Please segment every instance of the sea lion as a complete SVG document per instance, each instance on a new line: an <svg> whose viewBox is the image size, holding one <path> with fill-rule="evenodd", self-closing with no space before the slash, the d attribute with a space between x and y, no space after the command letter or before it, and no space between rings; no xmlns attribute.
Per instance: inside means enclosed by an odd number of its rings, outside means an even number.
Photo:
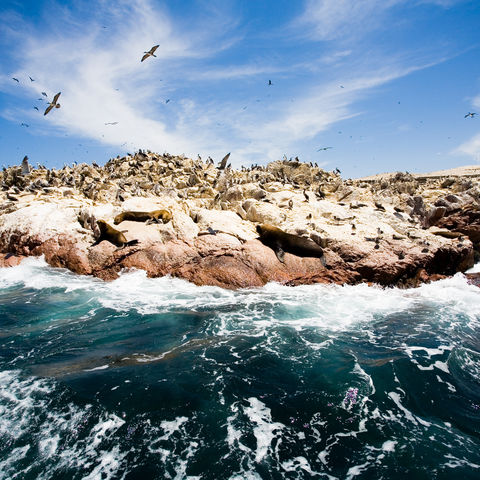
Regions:
<svg viewBox="0 0 480 480"><path fill-rule="evenodd" d="M154 223L160 223L160 220L166 223L172 219L172 215L169 211L165 210L156 210L151 212L131 211L126 211L121 213L114 218L114 224L116 225L124 221L131 221L146 222L146 224Z"/></svg>
<svg viewBox="0 0 480 480"><path fill-rule="evenodd" d="M260 236L260 241L265 245L273 249L280 262L284 263L284 253L287 252L300 257L310 257L321 258L323 264L325 260L324 258L323 249L316 243L310 239L296 235L287 233L280 229L274 226L266 224L260 224L255 228Z"/></svg>
<svg viewBox="0 0 480 480"><path fill-rule="evenodd" d="M92 245L93 246L97 245L104 240L108 241L118 247L121 248L128 246L134 245L138 243L138 239L128 241L123 233L115 229L103 220L97 220L97 224L100 231L100 235Z"/></svg>

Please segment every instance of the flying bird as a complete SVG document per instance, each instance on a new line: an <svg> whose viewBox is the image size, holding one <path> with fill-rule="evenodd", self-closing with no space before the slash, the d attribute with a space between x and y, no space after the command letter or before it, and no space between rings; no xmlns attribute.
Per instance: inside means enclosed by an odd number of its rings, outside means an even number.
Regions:
<svg viewBox="0 0 480 480"><path fill-rule="evenodd" d="M29 126L29 125L25 123L21 123L21 126L24 126L28 128Z"/></svg>
<svg viewBox="0 0 480 480"><path fill-rule="evenodd" d="M320 151L325 151L329 149L331 149L334 147L322 147L318 149L317 152Z"/></svg>
<svg viewBox="0 0 480 480"><path fill-rule="evenodd" d="M34 106L34 109L38 111L39 111L38 107L36 106Z"/></svg>
<svg viewBox="0 0 480 480"><path fill-rule="evenodd" d="M35 81L33 78L29 76L30 81L33 82Z"/></svg>
<svg viewBox="0 0 480 480"><path fill-rule="evenodd" d="M11 78L18 83L19 83L19 80L17 78L13 77Z"/></svg>
<svg viewBox="0 0 480 480"><path fill-rule="evenodd" d="M105 123L105 125L115 125L119 123L120 122L109 122Z"/></svg>
<svg viewBox="0 0 480 480"><path fill-rule="evenodd" d="M469 117L474 118L475 114L476 115L478 114L473 112L471 112L467 113L464 117L465 118Z"/></svg>
<svg viewBox="0 0 480 480"><path fill-rule="evenodd" d="M157 46L153 46L148 52L144 52L145 55L142 57L141 62L142 62L146 59L151 56L156 57L156 55L154 55L154 53L159 46L160 45L155 45Z"/></svg>
<svg viewBox="0 0 480 480"><path fill-rule="evenodd" d="M273 85L271 80L268 80L268 84L269 86Z"/></svg>
<svg viewBox="0 0 480 480"><path fill-rule="evenodd" d="M165 102L167 105L170 101L170 99L167 99Z"/></svg>
<svg viewBox="0 0 480 480"><path fill-rule="evenodd" d="M47 97L48 96L46 92L41 92L41 94L45 97Z"/></svg>
<svg viewBox="0 0 480 480"><path fill-rule="evenodd" d="M58 92L54 97L52 101L53 102L50 102L47 108L44 113L44 115L47 115L54 107L56 108L60 108L60 104L58 103L57 102L61 92Z"/></svg>

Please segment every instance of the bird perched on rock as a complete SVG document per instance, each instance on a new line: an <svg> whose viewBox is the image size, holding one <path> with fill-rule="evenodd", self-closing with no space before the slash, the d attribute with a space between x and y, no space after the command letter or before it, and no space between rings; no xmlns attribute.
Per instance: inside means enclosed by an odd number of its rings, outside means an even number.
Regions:
<svg viewBox="0 0 480 480"><path fill-rule="evenodd" d="M60 108L60 104L58 103L58 99L61 94L61 92L58 92L54 97L52 101L53 102L50 102L44 113L44 115L47 115L54 107L56 108Z"/></svg>
<svg viewBox="0 0 480 480"><path fill-rule="evenodd" d="M319 187L318 190L315 194L318 199L323 199L325 198L325 194Z"/></svg>
<svg viewBox="0 0 480 480"><path fill-rule="evenodd" d="M24 157L21 164L22 170L21 174L24 175L28 175L30 172L30 168L28 162L28 156L24 156Z"/></svg>
<svg viewBox="0 0 480 480"><path fill-rule="evenodd" d="M305 196L305 201L308 202L309 202L309 197L306 192L306 189L304 189L303 192L304 198Z"/></svg>
<svg viewBox="0 0 480 480"><path fill-rule="evenodd" d="M153 46L148 52L144 52L144 56L142 57L141 62L142 62L146 59L151 56L156 57L156 55L154 55L154 53L159 46L160 45L155 45L157 46Z"/></svg>
<svg viewBox="0 0 480 480"><path fill-rule="evenodd" d="M230 156L230 151L221 161L218 167L219 170L221 170L225 169L228 160Z"/></svg>
<svg viewBox="0 0 480 480"><path fill-rule="evenodd" d="M378 202L374 202L375 206L377 210L385 211L385 209L382 204L381 204Z"/></svg>

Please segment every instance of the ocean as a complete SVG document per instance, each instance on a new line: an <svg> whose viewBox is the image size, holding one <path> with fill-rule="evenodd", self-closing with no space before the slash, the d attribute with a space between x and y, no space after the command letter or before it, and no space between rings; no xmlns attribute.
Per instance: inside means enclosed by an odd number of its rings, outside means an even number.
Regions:
<svg viewBox="0 0 480 480"><path fill-rule="evenodd" d="M143 271L128 271L111 283L49 267L41 258L29 258L16 267L0 270L0 479L312 479L480 479L480 288L469 285L462 274L415 289L382 288L363 284L355 286L319 285L287 287L271 283L262 288L231 291L213 287L199 287L171 277L148 279Z"/></svg>

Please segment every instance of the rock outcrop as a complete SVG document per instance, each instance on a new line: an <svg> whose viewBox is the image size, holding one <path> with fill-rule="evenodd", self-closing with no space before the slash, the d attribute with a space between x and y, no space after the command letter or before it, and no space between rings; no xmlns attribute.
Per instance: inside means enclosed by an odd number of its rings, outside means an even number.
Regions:
<svg viewBox="0 0 480 480"><path fill-rule="evenodd" d="M174 275L195 283L234 288L259 286L271 281L292 285L322 282L348 283L375 282L384 285L410 286L468 269L480 252L480 187L475 179L454 179L452 183L440 178L420 182L410 175L398 173L387 181L345 181L338 175L301 162L284 160L240 170L218 170L212 162L140 151L134 155L111 160L103 167L83 164L59 170L40 168L23 175L20 166L2 171L0 201L0 266L12 266L26 255L44 255L49 265L67 268L77 273L113 280L123 268L142 268L151 276ZM269 223L289 233L310 238L324 248L324 258L303 258L287 253L281 263L273 250L259 241L256 229L257 223ZM95 223L101 219L112 225L114 217L123 211L150 211L168 209L174 218L168 223L148 224L126 220L115 227L129 240L138 240L138 244L119 249L107 241L92 246L99 233Z"/></svg>

